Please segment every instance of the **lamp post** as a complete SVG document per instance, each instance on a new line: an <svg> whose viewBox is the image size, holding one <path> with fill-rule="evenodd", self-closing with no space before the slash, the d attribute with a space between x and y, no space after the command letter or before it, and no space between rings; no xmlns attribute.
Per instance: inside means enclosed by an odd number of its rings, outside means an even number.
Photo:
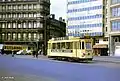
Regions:
<svg viewBox="0 0 120 81"><path fill-rule="evenodd" d="M54 14L49 14L51 15L44 16L43 15L44 21L44 55L48 54L47 53L47 19L51 18L49 17L53 15Z"/></svg>

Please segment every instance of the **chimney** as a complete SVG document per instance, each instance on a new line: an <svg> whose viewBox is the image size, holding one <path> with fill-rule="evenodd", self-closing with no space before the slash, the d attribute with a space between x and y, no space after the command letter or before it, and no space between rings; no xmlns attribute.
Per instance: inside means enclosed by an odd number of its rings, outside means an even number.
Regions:
<svg viewBox="0 0 120 81"><path fill-rule="evenodd" d="M62 17L59 17L59 21L62 21Z"/></svg>
<svg viewBox="0 0 120 81"><path fill-rule="evenodd" d="M64 22L65 22L65 19L61 20Z"/></svg>
<svg viewBox="0 0 120 81"><path fill-rule="evenodd" d="M55 19L55 14L52 14L52 19Z"/></svg>

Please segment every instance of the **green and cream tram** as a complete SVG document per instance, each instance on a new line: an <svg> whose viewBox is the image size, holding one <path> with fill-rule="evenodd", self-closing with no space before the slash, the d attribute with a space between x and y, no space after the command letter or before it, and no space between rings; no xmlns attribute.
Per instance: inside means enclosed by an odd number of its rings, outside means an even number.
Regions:
<svg viewBox="0 0 120 81"><path fill-rule="evenodd" d="M92 46L93 40L90 38L86 38L70 37L62 37L58 38L52 38L52 39L48 41L48 45L47 56L50 58L62 59L73 60L82 60L80 61L87 60L92 60L93 58L92 50Z"/></svg>

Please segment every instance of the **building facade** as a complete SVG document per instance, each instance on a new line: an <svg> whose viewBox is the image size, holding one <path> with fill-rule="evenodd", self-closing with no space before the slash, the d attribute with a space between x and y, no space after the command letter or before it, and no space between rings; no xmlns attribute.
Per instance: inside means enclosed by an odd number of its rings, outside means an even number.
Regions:
<svg viewBox="0 0 120 81"><path fill-rule="evenodd" d="M49 18L45 20L44 21L44 17L47 17L50 13L50 0L0 0L0 43L6 44L17 45L28 45L32 43L32 45L36 46L37 50L38 48L42 48L46 54L45 50L46 52L45 48L47 48L47 45L45 45L50 36L49 36L50 34L48 33L50 29L50 27L51 25L54 30L55 28L54 24L50 23L51 19L50 18ZM66 24L64 22L60 22L54 19L51 20L53 20L58 23ZM61 25L57 28L59 29ZM58 30L57 32L59 33Z"/></svg>
<svg viewBox="0 0 120 81"><path fill-rule="evenodd" d="M120 0L108 0L108 8L109 12L108 10L109 16L108 22L109 30L109 49L110 55L115 56L113 55L117 56L120 56L120 54L117 54L116 51L120 49Z"/></svg>
<svg viewBox="0 0 120 81"><path fill-rule="evenodd" d="M107 48L108 42L108 37L104 38L104 31L107 30L105 24L106 23L105 18L106 15L105 14L106 3L105 0L68 0L67 7L67 35L70 36L76 36L83 37L87 35L88 35L94 38L94 45L98 45L100 46L96 46L92 47L95 49L95 54L106 55L107 55L108 47Z"/></svg>
<svg viewBox="0 0 120 81"><path fill-rule="evenodd" d="M71 35L74 36L81 36L87 34L90 36L103 36L103 1L101 0L78 0L80 1L76 0L68 0L68 10L67 14L68 20L68 28L67 26L68 31L68 35L71 36Z"/></svg>

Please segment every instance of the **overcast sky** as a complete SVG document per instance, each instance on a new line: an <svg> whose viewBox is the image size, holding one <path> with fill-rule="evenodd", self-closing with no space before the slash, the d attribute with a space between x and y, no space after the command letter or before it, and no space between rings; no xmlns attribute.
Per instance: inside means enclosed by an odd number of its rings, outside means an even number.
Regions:
<svg viewBox="0 0 120 81"><path fill-rule="evenodd" d="M55 14L55 18L58 19L60 18L58 17L64 17L62 18L66 19L66 8L67 10L66 3L68 1L64 0L50 0L51 2L51 14Z"/></svg>

